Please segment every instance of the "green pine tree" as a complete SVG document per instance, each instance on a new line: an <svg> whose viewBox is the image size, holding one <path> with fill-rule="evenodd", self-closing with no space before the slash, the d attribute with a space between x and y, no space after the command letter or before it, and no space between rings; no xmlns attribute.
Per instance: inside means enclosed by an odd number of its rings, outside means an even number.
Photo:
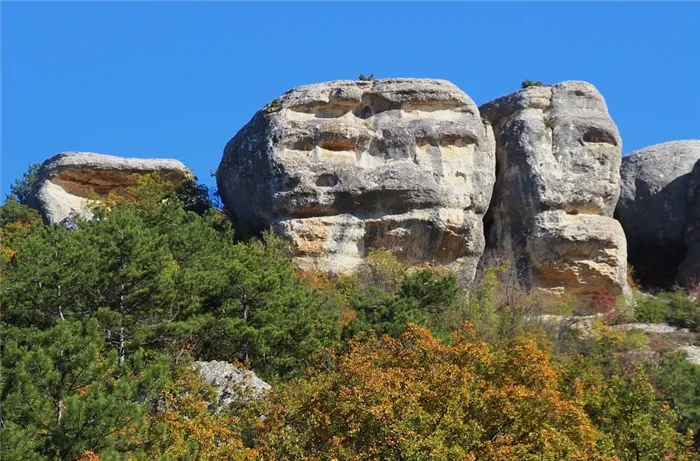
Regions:
<svg viewBox="0 0 700 461"><path fill-rule="evenodd" d="M147 367L140 352L120 366L116 351L103 352L104 338L96 320L82 321L65 321L46 331L26 335L20 340L12 340L4 344L2 359L2 460L74 460L87 450L101 455L103 459L124 459L124 454L138 452L140 443L139 434L144 430L149 406L148 399L162 383L164 368L158 363Z"/></svg>
<svg viewBox="0 0 700 461"><path fill-rule="evenodd" d="M38 178L38 175L41 165L40 163L36 163L29 165L27 172L24 173L22 179L16 179L10 187L10 197L15 199L22 204L26 204L32 189Z"/></svg>
<svg viewBox="0 0 700 461"><path fill-rule="evenodd" d="M52 226L35 226L13 245L13 256L4 267L4 276L0 284L3 301L2 321L17 326L31 326L41 328L48 328L54 325L56 321L82 316L94 312L89 295L95 288L99 271L98 255L94 246L85 244L83 233L70 231L58 225Z"/></svg>
<svg viewBox="0 0 700 461"><path fill-rule="evenodd" d="M81 225L87 247L97 252L97 277L90 301L106 331L107 343L117 348L120 362L125 361L128 354L147 342L155 329L173 313L168 309L175 292L173 275L177 270L177 265L170 252L165 238L153 229L145 225L143 220L133 206L123 205L110 212L99 214L96 220L85 222Z"/></svg>

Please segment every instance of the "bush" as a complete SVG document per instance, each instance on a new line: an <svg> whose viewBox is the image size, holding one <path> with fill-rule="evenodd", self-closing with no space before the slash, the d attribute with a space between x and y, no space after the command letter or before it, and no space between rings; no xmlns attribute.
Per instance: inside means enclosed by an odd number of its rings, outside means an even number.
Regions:
<svg viewBox="0 0 700 461"><path fill-rule="evenodd" d="M693 296L689 295L687 291L680 287L676 286L671 291L659 292L656 296L644 295L640 295L636 297L635 318L638 322L655 323L664 321L679 328L687 328L692 331L700 331L700 301Z"/></svg>
<svg viewBox="0 0 700 461"><path fill-rule="evenodd" d="M203 214L212 207L209 190L205 185L197 183L197 178L188 175L180 171L175 171L164 175L158 172L144 174L134 173L129 178L131 185L121 190L112 191L104 200L94 194L90 197L104 205L111 206L120 201L125 201L133 204L140 209L148 209L168 201L177 200L185 210L193 211L199 214Z"/></svg>
<svg viewBox="0 0 700 461"><path fill-rule="evenodd" d="M636 306L634 310L634 317L636 321L644 323L657 323L661 322L665 319L667 308L667 303L660 298L648 295L636 295Z"/></svg>
<svg viewBox="0 0 700 461"><path fill-rule="evenodd" d="M522 339L498 349L473 339L473 333L467 329L454 336L453 345L447 346L428 332L413 325L399 339L387 338L350 342L349 352L310 370L305 378L278 388L264 422L258 443L264 459L493 459L505 460L528 459L561 459L567 456L579 459L597 459L596 432L586 417L579 398L567 398L558 390L559 376L554 370L548 356L530 341Z"/></svg>
<svg viewBox="0 0 700 461"><path fill-rule="evenodd" d="M527 79L523 81L522 80L521 86L523 89L526 88L536 86L543 86L543 83L540 81L535 81Z"/></svg>
<svg viewBox="0 0 700 461"><path fill-rule="evenodd" d="M694 431L696 449L700 449L700 366L690 363L685 352L676 352L662 356L656 374L656 385L662 395L679 414L680 417L676 428L681 432Z"/></svg>
<svg viewBox="0 0 700 461"><path fill-rule="evenodd" d="M529 336L489 344L482 341L468 325L454 335L450 344L445 344L425 330L410 324L400 338L381 337L350 342L344 354L326 357L299 379L281 385L272 393L254 446L259 449L263 459L426 459L499 460L503 461L573 459L599 460L630 459L684 459L686 438L673 430L674 412L655 400L654 391L644 375L606 377L599 366L589 361L575 362L561 366Z"/></svg>
<svg viewBox="0 0 700 461"><path fill-rule="evenodd" d="M667 322L672 325L682 328L687 328L693 331L700 331L700 303L688 295L688 294L683 288L675 287L672 291L659 293L658 297L666 303L666 310L665 314Z"/></svg>
<svg viewBox="0 0 700 461"><path fill-rule="evenodd" d="M454 308L459 298L459 287L453 274L440 275L431 270L424 269L405 274L395 294L372 286L369 293L362 293L350 299L350 306L355 310L356 315L346 328L345 336L350 337L371 330L379 334L387 334L397 337L403 333L408 323L413 323L423 326L429 326L437 331L447 332L448 336L450 330L445 328L442 318L444 313Z"/></svg>
<svg viewBox="0 0 700 461"><path fill-rule="evenodd" d="M618 306L618 296L609 290L602 290L595 293L590 303L590 307L594 314L602 315L602 321L608 324L613 324L619 315L620 315L621 311Z"/></svg>
<svg viewBox="0 0 700 461"><path fill-rule="evenodd" d="M406 265L400 262L392 253L387 250L381 249L371 249L368 254L364 264L357 270L357 276L359 283L355 286L361 291L365 290L365 293L371 293L372 289L377 289L389 292L394 293L397 289L404 277L407 269Z"/></svg>

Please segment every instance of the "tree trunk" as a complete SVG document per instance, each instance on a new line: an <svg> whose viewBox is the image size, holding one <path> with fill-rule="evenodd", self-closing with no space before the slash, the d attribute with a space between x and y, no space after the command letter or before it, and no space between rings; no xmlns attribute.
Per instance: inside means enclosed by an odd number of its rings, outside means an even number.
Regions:
<svg viewBox="0 0 700 461"><path fill-rule="evenodd" d="M121 289L122 293L120 295L120 320L119 343L118 347L119 361L120 365L124 363L126 354L125 347L125 330L124 323L125 317L124 294L123 295L124 286L122 285Z"/></svg>
<svg viewBox="0 0 700 461"><path fill-rule="evenodd" d="M65 320L64 315L62 310L61 295L61 286L59 283L58 288L58 296L59 300L58 311L59 316L61 320Z"/></svg>

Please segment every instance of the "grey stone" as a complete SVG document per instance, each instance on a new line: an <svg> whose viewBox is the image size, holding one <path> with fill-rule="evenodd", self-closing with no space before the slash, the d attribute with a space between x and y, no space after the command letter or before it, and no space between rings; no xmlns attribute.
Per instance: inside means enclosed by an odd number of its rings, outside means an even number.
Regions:
<svg viewBox="0 0 700 461"><path fill-rule="evenodd" d="M80 226L79 224L81 217L80 213L76 212L71 212L68 216L60 221L59 224L65 228L71 231L79 230ZM82 213L84 214L88 213L87 211Z"/></svg>
<svg viewBox="0 0 700 461"><path fill-rule="evenodd" d="M687 360L691 363L696 365L700 365L700 346L687 345L680 348L687 353Z"/></svg>
<svg viewBox="0 0 700 461"><path fill-rule="evenodd" d="M102 154L81 152L64 152L48 159L41 166L36 183L28 200L29 205L39 210L45 222L49 224L73 221L76 216L90 218L92 205L87 197L92 193L103 196L131 185L130 175L136 173L142 174L156 172L166 175L176 172L192 175L190 170L177 160L169 159L146 159L126 158Z"/></svg>
<svg viewBox="0 0 700 461"><path fill-rule="evenodd" d="M683 261L679 267L676 277L677 282L682 285L689 287L692 285L694 290L700 282L700 159L694 166L691 172L688 176L686 196L687 203L686 214L686 220L684 232L684 242L686 250ZM697 147L698 155L700 155L700 141L697 141Z"/></svg>
<svg viewBox="0 0 700 461"><path fill-rule="evenodd" d="M234 403L243 403L253 400L260 399L271 387L269 384L257 377L255 373L253 372L224 361L197 361L193 365L198 371L201 380L213 386L217 390L218 401L217 403L219 407L229 406Z"/></svg>
<svg viewBox="0 0 700 461"><path fill-rule="evenodd" d="M337 81L304 86L290 90L264 107L228 143L217 172L217 182L223 203L237 220L259 230L271 227L291 241L298 252L296 260L299 266L333 272L346 272L354 269L371 248L387 248L411 264L430 263L460 265L469 279L473 276L484 247L482 220L491 198L495 173L494 146L492 136L481 121L477 107L467 95L447 81L428 79L386 79L371 81Z"/></svg>
<svg viewBox="0 0 700 461"><path fill-rule="evenodd" d="M619 170L621 155L621 140L616 126L610 117L603 97L590 83L569 81L549 86L529 87L487 103L479 108L482 115L491 125L495 135L498 170L493 200L486 219L488 246L503 252L505 257L516 261L520 275L527 285L539 287L556 293L565 290L578 294L591 294L603 290L621 293L629 291L626 281L626 243L620 226L612 217L619 194Z"/></svg>
<svg viewBox="0 0 700 461"><path fill-rule="evenodd" d="M686 217L693 193L689 191L690 174L700 157L700 140L669 142L651 146L631 153L623 157L621 168L621 194L616 210L616 217L621 222L628 241L629 261L644 284L659 286L668 286L675 281L678 265L683 261L686 251Z"/></svg>
<svg viewBox="0 0 700 461"><path fill-rule="evenodd" d="M535 287L561 293L565 288L569 293L592 294L602 290L628 294L628 290L626 286L627 262L626 242L623 230L619 223L609 217L590 214L571 215L561 210L543 212L536 215L531 233L526 243L526 255L531 266L532 282Z"/></svg>
<svg viewBox="0 0 700 461"><path fill-rule="evenodd" d="M689 330L685 328L680 328L664 323L659 323L655 324L651 323L632 323L628 324L620 324L611 326L612 329L621 330L640 330L648 333L667 334L679 332L682 333L687 333Z"/></svg>

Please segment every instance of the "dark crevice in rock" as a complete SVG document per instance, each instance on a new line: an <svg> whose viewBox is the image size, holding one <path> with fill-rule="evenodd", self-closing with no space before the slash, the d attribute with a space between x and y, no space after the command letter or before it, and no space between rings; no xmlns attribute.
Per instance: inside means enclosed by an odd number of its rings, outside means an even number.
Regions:
<svg viewBox="0 0 700 461"><path fill-rule="evenodd" d="M629 253L628 258L629 263L634 269L635 276L642 287L648 289L669 289L673 287L676 282L676 276L679 265L683 262L687 249L685 245L681 244L664 244L657 242L640 242L638 243L629 245L628 249Z"/></svg>
<svg viewBox="0 0 700 461"><path fill-rule="evenodd" d="M292 190L296 188L299 184L301 179L297 176L291 176L293 177L288 177L284 180L283 184L282 189L287 192Z"/></svg>
<svg viewBox="0 0 700 461"><path fill-rule="evenodd" d="M339 183L339 179L337 175L333 173L334 174L323 174L318 177L316 181L316 185L320 187L333 187Z"/></svg>
<svg viewBox="0 0 700 461"><path fill-rule="evenodd" d="M588 127L583 136L582 140L587 143L607 143L616 146L618 145L618 143L615 135L611 133L607 130L597 127Z"/></svg>
<svg viewBox="0 0 700 461"><path fill-rule="evenodd" d="M357 109L356 115L357 117L363 119L367 119L373 116L374 115L374 111L371 106L367 105L363 107L361 107L358 111Z"/></svg>

